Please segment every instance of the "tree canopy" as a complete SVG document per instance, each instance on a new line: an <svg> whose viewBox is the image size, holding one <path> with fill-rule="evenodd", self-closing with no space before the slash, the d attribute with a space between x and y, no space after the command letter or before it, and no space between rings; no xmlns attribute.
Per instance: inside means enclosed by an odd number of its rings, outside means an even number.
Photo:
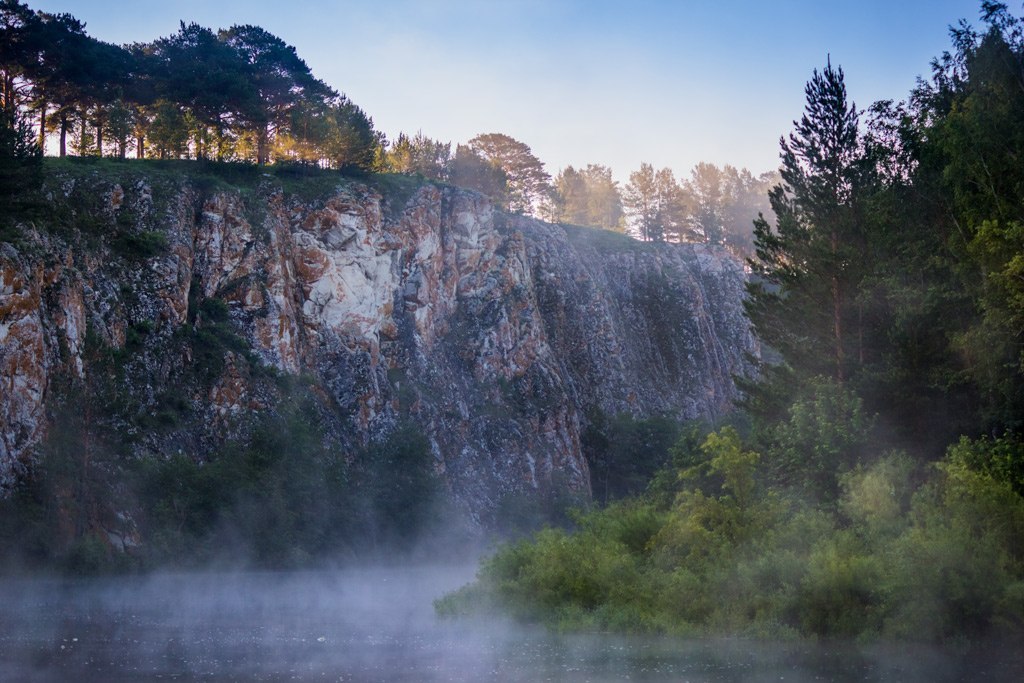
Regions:
<svg viewBox="0 0 1024 683"><path fill-rule="evenodd" d="M507 185L507 208L510 212L538 216L550 198L551 190L550 176L544 169L544 164L534 155L529 146L509 136L499 133L480 134L470 140L467 145L469 149L505 174Z"/></svg>
<svg viewBox="0 0 1024 683"><path fill-rule="evenodd" d="M678 180L670 168L657 170L645 163L621 186L609 167L595 163L562 169L554 180L527 144L503 133L481 133L462 145L435 140L422 133L401 133L390 143L361 108L317 78L293 46L259 26L241 24L218 30L182 21L175 33L150 42L116 46L89 37L84 24L69 14L40 13L15 0L1 0L0 5L0 77L0 106L11 122L16 110L44 152L48 142L58 155L204 159L255 163L298 162L339 169L410 174L483 192L501 209L556 221L627 232L641 239L722 244L739 255L752 255L752 219L768 208L765 191L771 177L705 163L697 165L687 179Z"/></svg>
<svg viewBox="0 0 1024 683"><path fill-rule="evenodd" d="M1016 160L1024 144L1024 46L1020 22L1001 3L985 2L983 32L963 24L952 32L954 50L934 62L932 79L921 83L904 103L880 102L870 108L867 127L860 126L860 112L846 100L843 71L828 65L807 84L807 109L789 138L782 141L782 182L770 191L776 224L758 220L748 314L769 351L760 382L749 387L749 408L763 419L772 420L798 391L824 375L862 395L868 414L880 414L893 441L917 453L934 455L958 435L999 434L1024 428L1024 309L1020 275L1024 242L1024 171Z"/></svg>
<svg viewBox="0 0 1024 683"><path fill-rule="evenodd" d="M624 230L624 216L622 196L618 184L612 177L612 171L609 167L595 164L588 164L585 168L578 170L569 165L559 173L554 182L554 219L559 222L596 227L607 230L620 231Z"/></svg>
<svg viewBox="0 0 1024 683"><path fill-rule="evenodd" d="M79 155L115 155L123 158L132 148L137 156L179 157L250 161L263 164L273 161L298 161L338 168L374 168L384 137L373 129L372 121L362 110L315 77L293 47L260 27L240 24L217 32L194 23L181 23L178 32L150 43L138 43L123 47L103 43L87 35L85 25L70 15L36 12L15 0L3 0L0 9L2 107L10 120L15 109L33 113L41 147L45 145L47 132L57 132L60 156L67 154L70 141Z"/></svg>

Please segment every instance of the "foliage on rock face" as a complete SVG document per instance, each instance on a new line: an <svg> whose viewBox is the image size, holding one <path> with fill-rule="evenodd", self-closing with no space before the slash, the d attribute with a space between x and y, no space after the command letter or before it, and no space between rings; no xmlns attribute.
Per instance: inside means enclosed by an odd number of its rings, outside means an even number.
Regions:
<svg viewBox="0 0 1024 683"><path fill-rule="evenodd" d="M179 558L226 560L225 551L264 567L299 566L333 554L377 552L392 545L405 547L437 519L440 509L439 489L425 438L409 426L400 427L387 438L355 455L355 459L325 443L323 433L310 417L317 413L307 398L282 407L278 415L262 421L247 440L228 444L215 460L201 465L181 455L164 462L145 461L139 464L139 495L145 509L144 535L155 547L146 551L162 562Z"/></svg>
<svg viewBox="0 0 1024 683"><path fill-rule="evenodd" d="M90 432L81 424L70 421L52 432L41 469L0 506L6 559L33 566L60 567L75 574L166 565L188 566L214 562L272 567L304 566L330 557L366 555L392 548L405 548L439 519L441 504L437 482L423 438L405 427L350 462L345 453L326 447L320 431L300 402L261 422L247 439L228 442L216 458L203 464L181 454L162 460L127 461L88 441ZM134 500L141 510L128 526L119 507ZM83 449L92 449L92 459L82 458Z"/></svg>
<svg viewBox="0 0 1024 683"><path fill-rule="evenodd" d="M591 486L595 500L603 504L627 496L641 493L655 472L664 465L669 455L669 450L678 435L679 428L675 421L662 417L638 420L626 415L620 415L609 418L599 413L592 416L591 423L583 434L581 448L590 468Z"/></svg>

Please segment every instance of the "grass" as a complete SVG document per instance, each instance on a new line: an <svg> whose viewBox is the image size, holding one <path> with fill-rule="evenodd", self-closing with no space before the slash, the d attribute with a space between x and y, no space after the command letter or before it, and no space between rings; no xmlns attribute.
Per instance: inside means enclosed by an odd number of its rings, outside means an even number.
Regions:
<svg viewBox="0 0 1024 683"><path fill-rule="evenodd" d="M583 245L591 247L600 252L614 251L619 252L628 250L643 252L650 252L656 249L655 243L639 241L626 234L598 228L565 224L561 225L570 241L578 246Z"/></svg>
<svg viewBox="0 0 1024 683"><path fill-rule="evenodd" d="M69 156L64 158L48 157L44 159L44 169L49 173L62 171L77 174L87 171L101 179L113 182L121 182L134 176L177 181L184 177L196 184L212 191L232 189L256 189L268 179L278 181L286 192L300 192L310 188L330 188L352 180L372 181L375 175L348 174L311 165L283 163L260 167L249 163L205 160L157 159L125 159Z"/></svg>

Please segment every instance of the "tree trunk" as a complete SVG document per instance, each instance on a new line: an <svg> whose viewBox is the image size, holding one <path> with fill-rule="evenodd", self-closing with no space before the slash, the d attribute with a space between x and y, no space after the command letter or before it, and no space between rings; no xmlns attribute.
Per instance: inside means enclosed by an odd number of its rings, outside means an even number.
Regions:
<svg viewBox="0 0 1024 683"><path fill-rule="evenodd" d="M97 118L96 123L96 146L97 156L103 157L103 123L102 118Z"/></svg>
<svg viewBox="0 0 1024 683"><path fill-rule="evenodd" d="M863 303L863 301L858 301L858 358L860 366L863 367L865 363L864 336Z"/></svg>
<svg viewBox="0 0 1024 683"><path fill-rule="evenodd" d="M143 135L138 135L136 141L137 145L136 150L136 158L141 159L145 158L144 149L144 144L145 140Z"/></svg>
<svg viewBox="0 0 1024 683"><path fill-rule="evenodd" d="M66 142L69 122L67 112L62 110L60 117L59 155L62 158L66 157Z"/></svg>
<svg viewBox="0 0 1024 683"><path fill-rule="evenodd" d="M9 74L5 74L3 88L3 113L12 124L14 120L15 105L14 102L14 77Z"/></svg>
<svg viewBox="0 0 1024 683"><path fill-rule="evenodd" d="M87 117L85 109L83 108L80 113L80 127L78 156L85 156L88 151L86 143Z"/></svg>
<svg viewBox="0 0 1024 683"><path fill-rule="evenodd" d="M832 283L833 309L833 326L835 350L836 374L836 378L840 384L844 381L844 357L842 339L841 300L840 284L838 276L833 276Z"/></svg>
<svg viewBox="0 0 1024 683"><path fill-rule="evenodd" d="M844 383L844 357L842 339L842 294L838 270L833 272L831 285L833 304L833 329L835 350L836 378L839 383ZM837 232L833 231L831 235L832 256L836 257L838 253L839 241ZM834 268L838 269L839 264L835 263Z"/></svg>
<svg viewBox="0 0 1024 683"><path fill-rule="evenodd" d="M262 126L259 132L257 143L257 165L265 165L268 161L269 133L266 126Z"/></svg>
<svg viewBox="0 0 1024 683"><path fill-rule="evenodd" d="M217 161L223 161L225 153L225 138L223 121L221 115L218 115L216 127L216 157Z"/></svg>
<svg viewBox="0 0 1024 683"><path fill-rule="evenodd" d="M45 154L46 124L48 104L45 100L41 103L40 110L40 117L39 146L42 153Z"/></svg>

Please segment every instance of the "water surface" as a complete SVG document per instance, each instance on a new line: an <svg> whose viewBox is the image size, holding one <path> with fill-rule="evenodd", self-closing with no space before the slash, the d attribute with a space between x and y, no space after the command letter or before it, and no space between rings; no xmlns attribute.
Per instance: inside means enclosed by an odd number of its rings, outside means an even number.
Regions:
<svg viewBox="0 0 1024 683"><path fill-rule="evenodd" d="M419 681L688 681L692 682L831 681L1024 681L1024 656L1010 647L965 653L925 647L836 644L777 644L743 640L686 641L660 638L625 638L606 635L556 635L498 620L454 621L435 618L431 600L471 579L473 567L376 568L290 573L221 572L67 581L34 579L0 580L0 681Z"/></svg>

